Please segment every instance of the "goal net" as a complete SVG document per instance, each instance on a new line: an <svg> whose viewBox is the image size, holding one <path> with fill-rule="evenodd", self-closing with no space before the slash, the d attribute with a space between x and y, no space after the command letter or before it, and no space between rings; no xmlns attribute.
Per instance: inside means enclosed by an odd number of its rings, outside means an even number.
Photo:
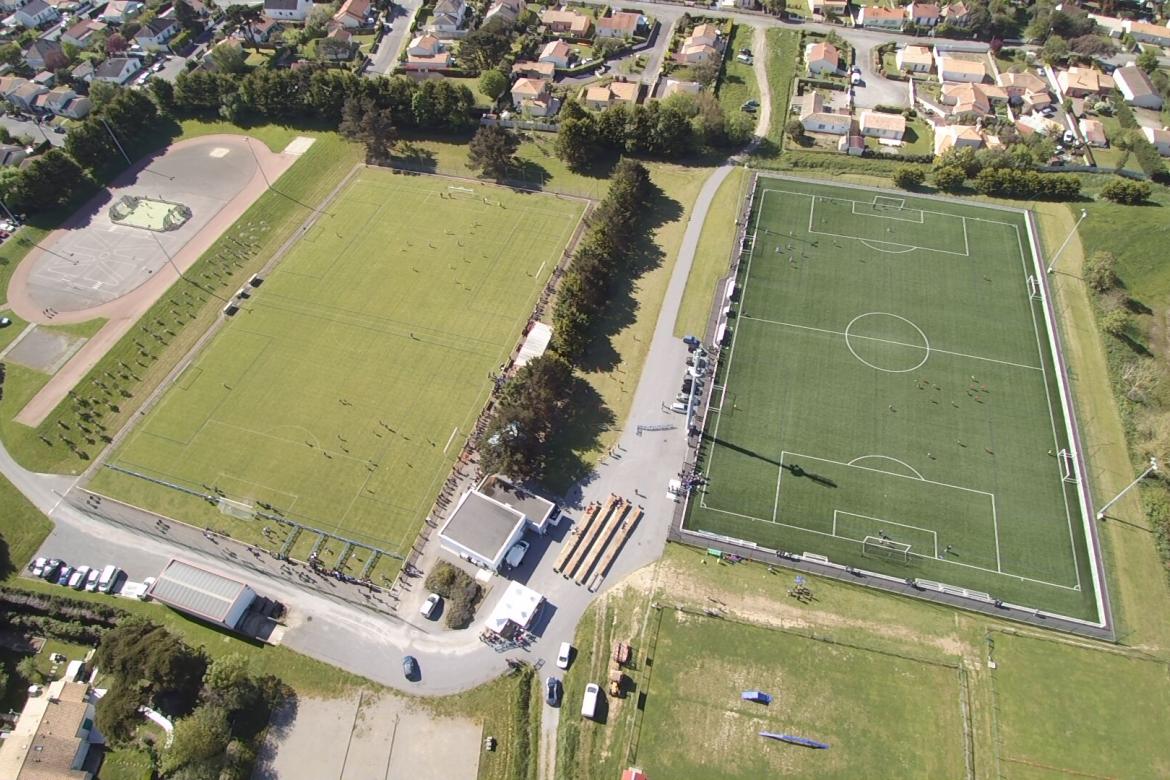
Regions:
<svg viewBox="0 0 1170 780"><path fill-rule="evenodd" d="M221 497L217 501L219 511L223 514L239 519L249 520L254 519L255 515L254 509L251 505Z"/></svg>
<svg viewBox="0 0 1170 780"><path fill-rule="evenodd" d="M877 536L866 536L863 541L862 553L866 557L905 563L908 562L912 544L900 542Z"/></svg>

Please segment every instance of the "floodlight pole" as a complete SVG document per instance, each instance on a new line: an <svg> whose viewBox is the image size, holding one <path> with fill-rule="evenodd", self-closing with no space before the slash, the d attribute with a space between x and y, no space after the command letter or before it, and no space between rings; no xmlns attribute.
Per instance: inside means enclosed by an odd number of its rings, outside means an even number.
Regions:
<svg viewBox="0 0 1170 780"><path fill-rule="evenodd" d="M1087 216L1087 210L1082 208L1080 217L1077 221L1062 244L1052 258L1046 270L1048 274L1054 273L1054 267L1057 260L1062 252L1075 234L1080 224Z"/></svg>
<svg viewBox="0 0 1170 780"><path fill-rule="evenodd" d="M1151 457L1150 464L1145 471L1113 498L1098 510L1096 517L1098 521L1103 520L1108 509L1117 501L1121 498L1146 477L1158 469L1156 458Z"/></svg>
<svg viewBox="0 0 1170 780"><path fill-rule="evenodd" d="M104 117L99 117L100 120L105 127L129 166L133 164L110 126Z"/></svg>

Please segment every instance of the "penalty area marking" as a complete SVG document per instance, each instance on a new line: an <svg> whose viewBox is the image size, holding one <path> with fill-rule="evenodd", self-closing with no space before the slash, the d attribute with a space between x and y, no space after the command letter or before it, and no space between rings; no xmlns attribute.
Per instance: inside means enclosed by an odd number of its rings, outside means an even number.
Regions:
<svg viewBox="0 0 1170 780"><path fill-rule="evenodd" d="M890 242L873 242L867 239L856 239L863 245L875 251L893 254L900 254L907 253L919 248L915 246L901 244ZM901 247L898 249L888 249L876 244L884 243L892 247Z"/></svg>
<svg viewBox="0 0 1170 780"><path fill-rule="evenodd" d="M920 472L902 460L890 456L878 455L863 455L849 461L847 465L854 466L861 461L873 459L887 460L901 465L914 474L918 480L926 481ZM882 469L873 469L877 471L885 471ZM894 474L894 472L884 472L887 473ZM901 477L906 475L897 475Z"/></svg>

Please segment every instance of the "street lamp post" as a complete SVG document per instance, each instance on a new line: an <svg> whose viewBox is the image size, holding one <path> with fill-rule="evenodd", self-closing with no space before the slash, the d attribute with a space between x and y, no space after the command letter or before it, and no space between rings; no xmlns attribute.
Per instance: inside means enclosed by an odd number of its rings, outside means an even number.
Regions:
<svg viewBox="0 0 1170 780"><path fill-rule="evenodd" d="M1060 255L1075 234L1080 224L1087 216L1087 209L1081 209L1081 215L1064 241L1053 256L1046 270L1048 274L1054 273L1054 267Z"/></svg>
<svg viewBox="0 0 1170 780"><path fill-rule="evenodd" d="M1098 511L1096 517L1098 521L1103 520L1108 509L1117 501L1121 498L1146 477L1158 469L1156 458L1151 457L1149 465L1144 472L1102 507Z"/></svg>

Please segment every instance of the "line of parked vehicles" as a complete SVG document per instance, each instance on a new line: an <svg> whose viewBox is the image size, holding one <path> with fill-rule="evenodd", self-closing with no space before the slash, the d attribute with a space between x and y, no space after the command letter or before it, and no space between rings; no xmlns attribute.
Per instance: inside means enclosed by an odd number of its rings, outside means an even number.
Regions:
<svg viewBox="0 0 1170 780"><path fill-rule="evenodd" d="M29 564L29 570L33 576L79 591L111 593L124 577L124 571L112 564L102 567L79 566L75 568L61 559L39 557Z"/></svg>

